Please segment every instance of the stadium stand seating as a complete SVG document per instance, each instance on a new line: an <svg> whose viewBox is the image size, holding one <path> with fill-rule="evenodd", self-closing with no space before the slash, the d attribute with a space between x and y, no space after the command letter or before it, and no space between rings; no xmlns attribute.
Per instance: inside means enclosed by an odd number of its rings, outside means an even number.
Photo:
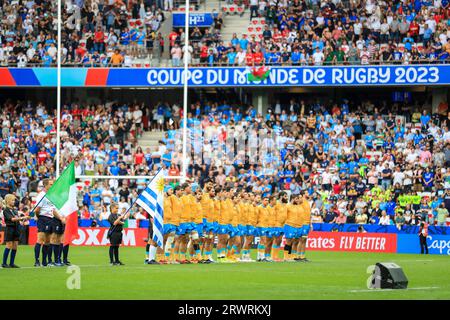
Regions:
<svg viewBox="0 0 450 320"><path fill-rule="evenodd" d="M236 185L258 194L267 195L283 190L292 195L306 189L314 200L313 210L314 222L380 223L383 211L390 217L389 224L416 224L424 218L432 224L438 224L437 208L442 203L450 210L450 139L448 107L442 106L440 115L419 112L414 105L385 104L376 109L370 100L357 104L343 100L325 104L314 101L291 101L290 105L274 104L265 115L260 114L250 105L206 102L193 104L189 112L188 133L188 154L204 155L193 159L189 168L189 175L194 188L202 187L205 182L212 180L219 185ZM75 159L77 175L110 175L112 179L104 181L79 180L80 217L101 220L108 201L115 199L126 208L146 184L146 179L131 180L113 179L118 175L152 175L162 166L168 175L178 176L181 168L180 106L163 103L153 106L112 102L107 102L103 105L76 103L64 104L61 128L61 155L63 165ZM6 101L2 103L0 151L0 196L13 192L21 196L24 205L29 207L38 188L37 181L54 175L54 161L56 152L55 113L39 101ZM244 158L237 150L230 159L224 157L224 151L236 137L246 137L249 148L255 131L266 135L254 157ZM153 134L156 140L145 146L147 134ZM400 116L402 109L407 116Z"/></svg>
<svg viewBox="0 0 450 320"><path fill-rule="evenodd" d="M180 58L178 50L172 52L172 43L166 53L167 43L175 42L180 45L182 59L184 50L191 53L189 61L192 65L212 66L217 65L299 65L448 63L450 53L449 30L449 18L450 8L447 0L437 1L398 1L383 2L368 0L355 2L345 1L333 1L309 2L297 0L220 1L212 14L220 13L210 28L200 28L199 34L192 34L191 48L183 49L184 34L177 28L171 41L169 33L160 32L161 25L165 22L171 24L169 12L185 12L185 7L177 0L169 7L170 1L113 1L109 4L99 0L86 1L65 1L63 20L63 65L68 66L103 67L107 66L148 67L159 66L166 59ZM2 1L2 21L0 41L0 66L54 66L56 59L56 7L53 1L9 1ZM237 17L248 20L233 38L223 37L233 26L233 22L227 23L230 17ZM193 1L190 11L194 12L202 8L199 3Z"/></svg>

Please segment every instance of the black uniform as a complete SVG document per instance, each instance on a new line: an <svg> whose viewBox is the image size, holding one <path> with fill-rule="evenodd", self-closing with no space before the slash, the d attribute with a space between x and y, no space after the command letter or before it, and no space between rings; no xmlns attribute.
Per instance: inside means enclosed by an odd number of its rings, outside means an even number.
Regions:
<svg viewBox="0 0 450 320"><path fill-rule="evenodd" d="M118 219L119 215L117 214L110 214L108 220L111 225L109 233L110 233L110 241L111 245L119 246L122 242L122 235L123 227L121 224L115 225L114 226L114 222Z"/></svg>
<svg viewBox="0 0 450 320"><path fill-rule="evenodd" d="M17 211L13 209L7 208L6 207L3 211L4 218L6 227L5 230L5 241L8 242L15 241L19 241L20 235L20 225L19 221L12 221L13 218L15 218L19 217Z"/></svg>
<svg viewBox="0 0 450 320"><path fill-rule="evenodd" d="M53 218L52 218L45 216L38 216L37 225L37 227L38 233L42 233L41 232L49 234L53 233Z"/></svg>
<svg viewBox="0 0 450 320"><path fill-rule="evenodd" d="M422 223L419 229L419 238L420 242L421 254L425 254L423 253L429 254L428 246L427 241L427 237L428 233L427 231L423 232L425 228L425 227Z"/></svg>
<svg viewBox="0 0 450 320"><path fill-rule="evenodd" d="M52 220L52 233L54 233L60 235L64 234L65 229L65 225L62 222L62 221L55 217Z"/></svg>

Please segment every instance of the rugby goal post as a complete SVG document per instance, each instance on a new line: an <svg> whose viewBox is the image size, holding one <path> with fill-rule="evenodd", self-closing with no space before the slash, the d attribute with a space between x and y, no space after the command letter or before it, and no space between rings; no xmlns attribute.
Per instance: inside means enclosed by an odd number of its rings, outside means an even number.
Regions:
<svg viewBox="0 0 450 320"><path fill-rule="evenodd" d="M61 61L62 45L61 38L62 16L62 0L58 0L57 3L58 7L57 40L58 51L57 58L57 128L56 137L57 141L56 152L56 178L60 177L61 163L61 145L60 141L61 129L60 125L61 123ZM188 162L186 161L187 157L187 121L188 89L188 71L189 67L188 62L188 55L184 54L183 92L183 117L182 146L182 170L180 176L165 176L165 179L172 180L181 180L183 183L187 177L187 170ZM84 175L82 176L77 176L76 179L90 179L94 180L109 179L150 179L154 176L116 176L98 175L88 176ZM189 44L189 18L190 10L185 10L185 50L188 50ZM185 0L186 8L190 8L190 0Z"/></svg>

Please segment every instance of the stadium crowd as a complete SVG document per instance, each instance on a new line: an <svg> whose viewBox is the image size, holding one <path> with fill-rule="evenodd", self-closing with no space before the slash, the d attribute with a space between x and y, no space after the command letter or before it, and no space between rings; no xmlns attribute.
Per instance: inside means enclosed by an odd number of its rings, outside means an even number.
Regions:
<svg viewBox="0 0 450 320"><path fill-rule="evenodd" d="M215 65L309 65L354 64L382 64L447 63L450 52L450 44L447 40L450 34L448 30L450 8L447 1L376 1L372 0L362 1L310 1L293 0L279 1L251 0L250 5L250 19L264 20L262 26L251 26L251 29L262 28L262 32L258 33L243 30L241 35L234 34L230 44L221 40L220 32L223 22L220 17L216 18L211 30L206 30L202 35L197 28L190 34L194 44L185 51L190 52L188 59L194 64ZM177 58L182 54L178 49L171 54Z"/></svg>
<svg viewBox="0 0 450 320"><path fill-rule="evenodd" d="M253 34L243 29L240 35L234 34L230 42L223 41L221 31L226 20L221 13L215 15L212 26L208 28L193 27L190 31L190 44L186 49L184 45L185 33L183 29L174 29L169 35L162 35L157 32L159 25L164 19L164 13L155 6L149 7L142 3L129 2L128 6L115 6L103 14L103 21L94 11L92 21L84 26L83 37L85 41L69 40L66 44L65 63L92 66L132 66L136 58L141 56L143 51L152 49L152 61L147 61L149 65L158 66L163 55L165 41L169 41L169 54L173 67L179 67L185 54L190 65L212 66L217 65L241 66L268 65L386 64L446 63L449 57L450 45L447 41L449 20L448 1L400 1L378 2L371 0L354 2L336 1L307 2L298 0L277 1L254 0L247 3L251 13L251 19L258 18L263 20L262 32ZM108 15L115 10L121 14L120 23ZM109 48L105 54L105 48Z"/></svg>
<svg viewBox="0 0 450 320"><path fill-rule="evenodd" d="M53 66L56 60L57 50L56 46L57 40L56 36L57 32L57 9L54 1L30 0L5 0L0 2L0 66L8 65L21 67L30 66Z"/></svg>
<svg viewBox="0 0 450 320"><path fill-rule="evenodd" d="M157 50L161 50L162 37L158 30L165 19L162 1L141 0L123 1L110 1L92 0L90 1L66 1L63 15L64 29L62 38L63 48L62 63L67 66L78 65L93 67L98 66L131 66L133 59L147 57L152 48L155 55Z"/></svg>
<svg viewBox="0 0 450 320"><path fill-rule="evenodd" d="M439 113L430 114L419 105L381 103L376 106L369 100L356 105L346 100L329 102L292 100L289 105L274 104L264 116L251 106L204 102L191 105L188 116L188 155L196 155L188 170L193 189L200 188L210 181L221 187L233 187L264 196L284 191L291 195L297 195L305 189L312 199L312 221L319 223L356 223L395 224L400 227L405 224L416 224L421 220L426 220L432 224L445 225L450 207L450 121L447 104L443 103L439 106ZM75 159L76 175L110 175L112 179L79 183L80 217L103 221L108 214L108 204L117 200L121 211L126 210L146 184L146 179L131 180L113 179L117 175L153 175L161 166L169 176L179 176L182 161L180 122L182 112L179 106L161 102L155 108L138 103L107 102L103 105L67 104L62 108L61 145L62 166ZM2 106L0 150L0 196L15 192L22 200L21 209L30 208L32 198L30 194L38 190L38 181L55 175L54 162L56 151L55 113L42 103L6 101ZM139 145L139 136L146 130L165 130L164 137L156 147L143 150ZM242 154L242 149L232 150L238 136L243 138L247 149L258 148L255 155ZM135 218L144 219L146 214L135 207ZM393 116L404 113L407 117Z"/></svg>
<svg viewBox="0 0 450 320"><path fill-rule="evenodd" d="M295 0L278 1L252 0L247 3L251 19L263 20L262 31L255 34L243 29L240 34L234 34L230 42L222 40L221 31L226 20L219 12L210 28L191 28L190 33L191 45L184 49L184 30L175 30L169 34L161 34L160 27L166 18L164 12L170 9L171 2L145 0L113 1L91 0L89 1L64 1L62 40L63 48L62 63L68 66L119 66L130 67L136 64L158 66L163 56L168 54L174 67L179 67L185 53L191 65L225 65L234 66L275 65L383 64L447 63L450 55L449 5L447 0L425 1L376 1L372 0L356 1L325 0L320 2ZM56 6L50 1L19 1L10 0L1 2L0 64L19 66L53 66L56 60ZM165 41L169 43L169 53L164 53Z"/></svg>

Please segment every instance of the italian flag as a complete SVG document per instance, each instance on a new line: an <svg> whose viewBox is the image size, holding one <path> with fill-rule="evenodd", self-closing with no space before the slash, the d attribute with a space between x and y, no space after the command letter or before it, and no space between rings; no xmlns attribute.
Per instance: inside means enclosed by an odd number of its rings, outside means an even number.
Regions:
<svg viewBox="0 0 450 320"><path fill-rule="evenodd" d="M59 211L59 214L66 218L66 222L64 238L64 245L69 244L78 237L78 221L77 190L76 186L74 162L72 162L64 171L48 191L46 195L47 199L52 202Z"/></svg>

